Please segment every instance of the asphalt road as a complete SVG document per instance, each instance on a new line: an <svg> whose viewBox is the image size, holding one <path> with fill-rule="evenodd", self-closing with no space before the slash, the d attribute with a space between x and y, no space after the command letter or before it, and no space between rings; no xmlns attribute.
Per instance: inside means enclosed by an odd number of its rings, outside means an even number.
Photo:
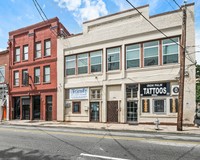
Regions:
<svg viewBox="0 0 200 160"><path fill-rule="evenodd" d="M186 136L167 134L139 133L135 132L119 132L103 131L89 130L75 129L53 128L8 126L0 125L0 160L37 160L41 159L48 160L62 160L66 159L73 160L104 160L102 159L111 160L200 160L200 137L193 135L184 135Z"/></svg>

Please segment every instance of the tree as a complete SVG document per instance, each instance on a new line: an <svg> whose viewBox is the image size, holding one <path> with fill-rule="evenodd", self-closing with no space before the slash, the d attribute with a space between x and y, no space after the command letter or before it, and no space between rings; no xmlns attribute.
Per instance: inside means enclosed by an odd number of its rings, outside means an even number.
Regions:
<svg viewBox="0 0 200 160"><path fill-rule="evenodd" d="M197 103L200 102L200 65L197 64L196 67L196 101Z"/></svg>

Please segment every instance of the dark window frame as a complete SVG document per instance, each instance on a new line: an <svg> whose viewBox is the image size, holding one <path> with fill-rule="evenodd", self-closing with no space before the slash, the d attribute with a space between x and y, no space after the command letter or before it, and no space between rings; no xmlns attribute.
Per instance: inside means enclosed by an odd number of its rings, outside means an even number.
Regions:
<svg viewBox="0 0 200 160"><path fill-rule="evenodd" d="M79 101L77 102L72 102L72 113L75 114L81 114L81 102ZM73 105L78 104L79 106L78 107L78 111L74 111L74 107L76 107Z"/></svg>

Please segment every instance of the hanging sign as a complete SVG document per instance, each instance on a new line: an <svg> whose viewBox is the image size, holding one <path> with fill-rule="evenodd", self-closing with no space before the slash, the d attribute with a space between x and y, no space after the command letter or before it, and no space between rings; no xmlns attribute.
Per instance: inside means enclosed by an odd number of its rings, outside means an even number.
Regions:
<svg viewBox="0 0 200 160"><path fill-rule="evenodd" d="M88 93L88 88L78 88L76 89L70 89L69 92L69 99L88 99L88 95L89 91Z"/></svg>
<svg viewBox="0 0 200 160"><path fill-rule="evenodd" d="M150 84L141 84L140 87L140 95L143 96L166 96L170 95L170 83L154 83Z"/></svg>

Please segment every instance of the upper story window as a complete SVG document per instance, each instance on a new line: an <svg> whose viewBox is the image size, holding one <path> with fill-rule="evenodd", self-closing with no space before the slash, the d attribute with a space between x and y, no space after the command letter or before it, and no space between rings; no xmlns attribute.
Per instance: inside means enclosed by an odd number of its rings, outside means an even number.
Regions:
<svg viewBox="0 0 200 160"><path fill-rule="evenodd" d="M102 66L102 51L94 51L96 52L91 52L90 55L90 60L91 68L91 72L101 72L102 68L101 70Z"/></svg>
<svg viewBox="0 0 200 160"><path fill-rule="evenodd" d="M50 56L51 54L51 41L49 40L45 40L44 43L44 56Z"/></svg>
<svg viewBox="0 0 200 160"><path fill-rule="evenodd" d="M87 53L85 54L80 54L77 56L78 60L78 74L81 74L88 73L88 54Z"/></svg>
<svg viewBox="0 0 200 160"><path fill-rule="evenodd" d="M14 71L14 84L13 82L14 86L19 86L19 71Z"/></svg>
<svg viewBox="0 0 200 160"><path fill-rule="evenodd" d="M76 65L76 56L72 55L74 56L67 56L65 60L66 64L66 75L75 75Z"/></svg>
<svg viewBox="0 0 200 160"><path fill-rule="evenodd" d="M174 38L162 40L162 44L163 58L163 64L174 63L178 63L178 38L176 38L178 37Z"/></svg>
<svg viewBox="0 0 200 160"><path fill-rule="evenodd" d="M28 60L28 45L24 45L26 46L23 46L23 60Z"/></svg>
<svg viewBox="0 0 200 160"><path fill-rule="evenodd" d="M107 49L107 65L108 71L113 70L117 70L119 69L120 61L120 47L115 47L117 48L113 48Z"/></svg>
<svg viewBox="0 0 200 160"><path fill-rule="evenodd" d="M159 51L158 46L158 41L154 41L150 42L144 43L144 66L147 66L158 65L158 49Z"/></svg>
<svg viewBox="0 0 200 160"><path fill-rule="evenodd" d="M136 45L130 45L126 46L126 66L127 70L129 68L139 67L140 65L140 45L138 44L134 44Z"/></svg>
<svg viewBox="0 0 200 160"><path fill-rule="evenodd" d="M43 81L46 83L49 83L50 81L50 66L45 66L44 69L44 77Z"/></svg>
<svg viewBox="0 0 200 160"><path fill-rule="evenodd" d="M29 83L29 79L28 70L22 70L22 85L27 86Z"/></svg>
<svg viewBox="0 0 200 160"><path fill-rule="evenodd" d="M34 69L34 83L40 83L40 68L38 67Z"/></svg>
<svg viewBox="0 0 200 160"><path fill-rule="evenodd" d="M6 82L5 81L5 68L6 67L2 66L0 68L0 83Z"/></svg>
<svg viewBox="0 0 200 160"><path fill-rule="evenodd" d="M20 62L20 47L16 47L18 48L15 48L15 60L14 58L15 62Z"/></svg>
<svg viewBox="0 0 200 160"><path fill-rule="evenodd" d="M40 58L41 56L41 42L36 42L35 47L35 58Z"/></svg>

